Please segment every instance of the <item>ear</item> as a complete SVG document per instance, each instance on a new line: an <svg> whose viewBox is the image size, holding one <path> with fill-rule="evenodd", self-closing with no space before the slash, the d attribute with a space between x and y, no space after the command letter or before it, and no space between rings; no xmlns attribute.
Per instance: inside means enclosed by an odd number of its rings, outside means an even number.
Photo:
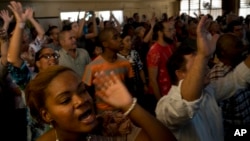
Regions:
<svg viewBox="0 0 250 141"><path fill-rule="evenodd" d="M64 40L62 39L60 39L59 42L60 45L63 45L64 44Z"/></svg>
<svg viewBox="0 0 250 141"><path fill-rule="evenodd" d="M109 42L106 41L102 42L103 47L106 47L104 48L108 47L108 43Z"/></svg>
<svg viewBox="0 0 250 141"><path fill-rule="evenodd" d="M40 113L44 121L48 122L46 123L50 123L54 120L53 119L50 114L46 109L42 109L41 108Z"/></svg>
<svg viewBox="0 0 250 141"><path fill-rule="evenodd" d="M40 61L36 61L35 63L36 63L37 68L40 68L41 64Z"/></svg>
<svg viewBox="0 0 250 141"><path fill-rule="evenodd" d="M184 79L186 75L186 73L184 71L180 70L176 70L175 73L178 79L178 81Z"/></svg>

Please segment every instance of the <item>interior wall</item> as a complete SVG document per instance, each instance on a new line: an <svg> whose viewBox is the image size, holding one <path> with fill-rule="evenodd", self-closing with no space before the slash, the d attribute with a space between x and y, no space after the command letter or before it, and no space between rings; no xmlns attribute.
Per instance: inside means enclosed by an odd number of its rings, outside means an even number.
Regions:
<svg viewBox="0 0 250 141"><path fill-rule="evenodd" d="M124 11L124 16L132 16L134 12L138 12L141 16L141 14L145 14L149 17L152 17L151 16L154 11L158 17L162 14L161 13L167 12L169 16L172 16L179 12L179 8L178 10L179 5L178 0L18 0L22 2L24 6L28 6L32 7L35 11L35 17L59 17L61 11L67 11L88 10L122 10ZM0 3L0 7L1 9L5 8L6 10L7 4L10 2L7 0L1 0Z"/></svg>

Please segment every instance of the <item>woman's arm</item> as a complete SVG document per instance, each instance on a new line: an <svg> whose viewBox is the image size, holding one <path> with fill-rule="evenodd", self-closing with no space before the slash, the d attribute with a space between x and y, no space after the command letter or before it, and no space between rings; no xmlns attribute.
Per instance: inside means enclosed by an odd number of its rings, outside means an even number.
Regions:
<svg viewBox="0 0 250 141"><path fill-rule="evenodd" d="M9 12L6 10L1 10L0 15L1 19L2 18L4 22L4 24L2 28L6 30L4 31L7 31L9 27L10 22L13 20L13 16L9 16Z"/></svg>
<svg viewBox="0 0 250 141"><path fill-rule="evenodd" d="M94 80L94 83L100 90L97 94L100 98L109 104L117 108L119 108L125 113L124 116L128 116L135 124L142 128L142 132L137 136L137 141L141 140L162 141L174 141L176 140L174 136L167 127L166 127L159 121L136 103L135 99L132 98L127 89L119 79L113 73L109 76L104 75L104 73L99 73L101 74L96 74L96 76Z"/></svg>
<svg viewBox="0 0 250 141"><path fill-rule="evenodd" d="M84 16L79 22L79 30L77 34L77 38L82 37L80 36L84 35L83 28L84 30L84 26L86 22L85 19L87 15L87 12L85 12Z"/></svg>
<svg viewBox="0 0 250 141"><path fill-rule="evenodd" d="M40 40L43 40L44 38L45 32L42 26L34 19L33 14L34 12L32 8L27 8L28 12L29 10L27 17L27 18L31 23L34 27L38 34L37 36L38 36Z"/></svg>
<svg viewBox="0 0 250 141"><path fill-rule="evenodd" d="M94 12L91 14L93 14L92 18L93 26L93 32L91 33L89 33L85 35L86 39L94 38L97 37L98 33L98 31L96 21L96 17Z"/></svg>
<svg viewBox="0 0 250 141"><path fill-rule="evenodd" d="M15 16L16 20L16 24L15 29L14 28L13 34L10 41L9 48L7 56L8 63L9 62L14 66L20 68L23 62L23 61L21 58L21 51L22 35L24 30L26 19L27 21L27 15L31 12L30 9L26 9L24 13L23 10L22 6L20 2L11 1L9 6L8 4L8 6L11 10Z"/></svg>

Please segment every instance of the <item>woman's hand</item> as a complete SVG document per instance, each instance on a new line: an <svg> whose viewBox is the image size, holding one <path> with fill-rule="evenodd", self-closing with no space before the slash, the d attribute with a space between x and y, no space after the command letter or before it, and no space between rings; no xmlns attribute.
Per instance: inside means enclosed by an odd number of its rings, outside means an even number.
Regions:
<svg viewBox="0 0 250 141"><path fill-rule="evenodd" d="M4 23L9 23L13 20L13 16L14 15L10 16L8 11L6 10L1 10L0 13L0 17L3 19Z"/></svg>
<svg viewBox="0 0 250 141"><path fill-rule="evenodd" d="M25 23L27 19L29 12L29 10L25 9L27 10L23 11L23 8L21 3L19 2L12 1L11 0L10 5L7 6L11 9L11 10L15 16L17 23Z"/></svg>
<svg viewBox="0 0 250 141"><path fill-rule="evenodd" d="M96 86L98 90L97 91L96 93L98 97L99 97L105 102L114 107L119 108L125 111L129 108L132 103L132 97L130 93L128 91L126 87L117 76L116 77L114 73L109 74L111 75L105 75L102 71L101 73L97 73L93 82Z"/></svg>

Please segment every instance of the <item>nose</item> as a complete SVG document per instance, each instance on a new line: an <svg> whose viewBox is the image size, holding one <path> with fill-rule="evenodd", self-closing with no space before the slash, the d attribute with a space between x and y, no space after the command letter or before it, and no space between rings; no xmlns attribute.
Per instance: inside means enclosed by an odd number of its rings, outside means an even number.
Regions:
<svg viewBox="0 0 250 141"><path fill-rule="evenodd" d="M73 103L75 108L81 107L82 105L86 104L86 103L91 101L91 96L90 98L89 94L84 94L78 95L80 94L74 94L73 99Z"/></svg>

